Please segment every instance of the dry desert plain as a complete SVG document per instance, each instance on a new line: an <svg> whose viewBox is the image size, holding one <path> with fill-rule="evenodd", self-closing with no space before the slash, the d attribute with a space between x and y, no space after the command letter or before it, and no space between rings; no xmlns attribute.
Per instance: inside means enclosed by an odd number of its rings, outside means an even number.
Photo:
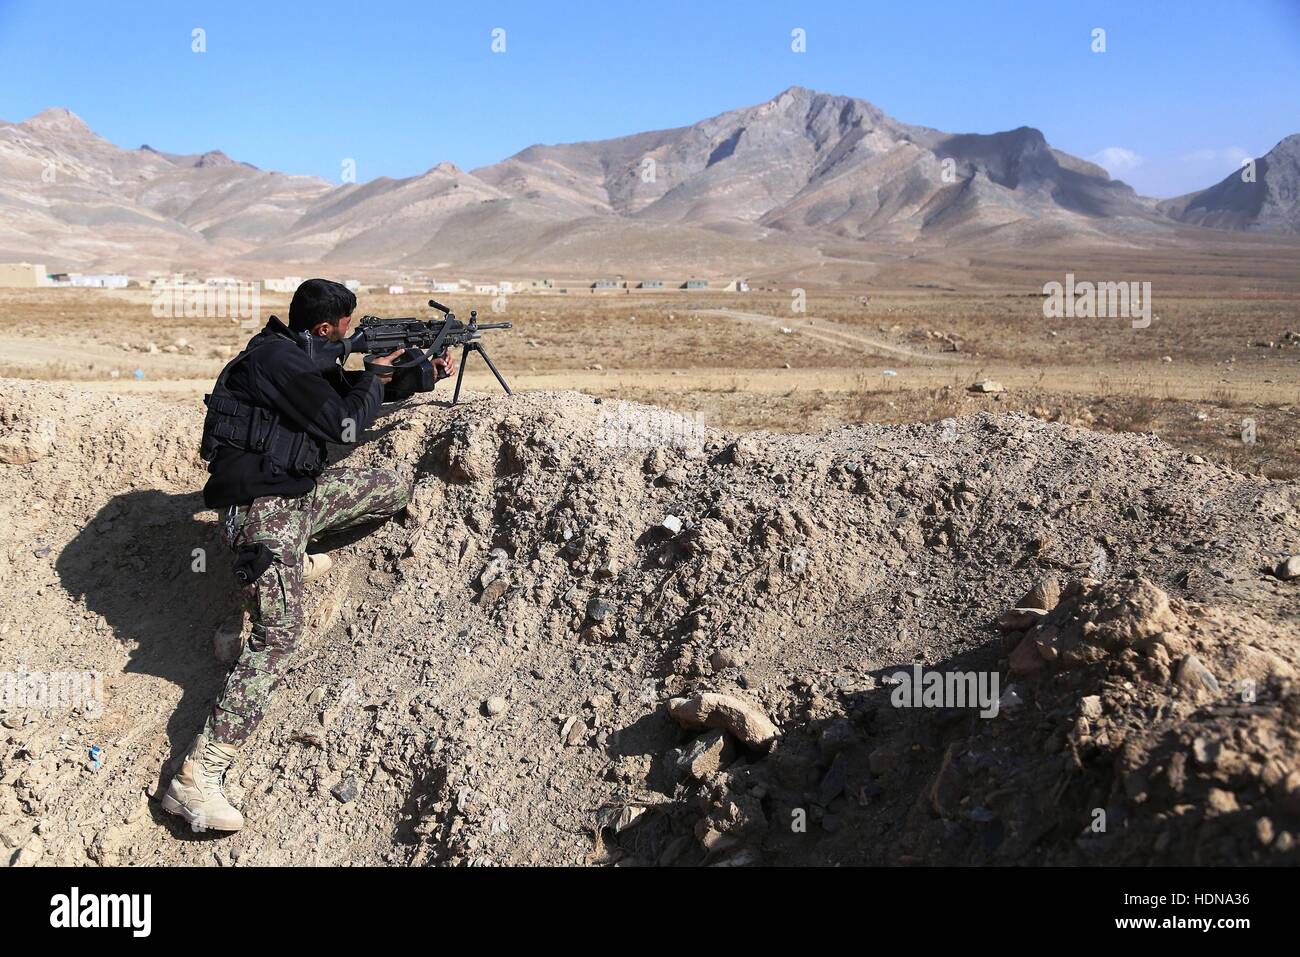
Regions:
<svg viewBox="0 0 1300 957"><path fill-rule="evenodd" d="M569 289L568 293L516 294L495 303L490 296L440 293L463 319L475 308L483 321L512 321L513 330L487 333L484 344L517 390L577 389L597 396L635 400L691 413L703 424L734 430L812 431L852 423L930 422L982 410L1016 411L1105 431L1146 432L1244 471L1282 478L1300 475L1300 245L1238 236L1191 252L1184 250L1074 250L977 258L919 253L879 266L871 284L840 287L759 280L748 293ZM258 323L226 318L155 318L148 290L0 290L9 333L0 344L0 376L70 382L81 388L157 395L160 403L194 403ZM1043 318L1043 282L1064 280L1067 271L1079 280L1152 282L1153 321L1143 329L1123 318ZM357 314L434 316L423 294L363 294ZM469 389L496 389L481 362L474 358L466 375ZM259 313L287 317L288 296L263 293ZM982 395L968 388L984 378L1004 384L1006 392ZM795 289L804 289L803 311L797 311ZM1242 440L1250 420L1254 442Z"/></svg>

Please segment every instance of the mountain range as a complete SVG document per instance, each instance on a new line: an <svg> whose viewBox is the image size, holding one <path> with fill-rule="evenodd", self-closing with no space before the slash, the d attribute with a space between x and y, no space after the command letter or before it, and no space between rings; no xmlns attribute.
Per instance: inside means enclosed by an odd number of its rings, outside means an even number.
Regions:
<svg viewBox="0 0 1300 957"><path fill-rule="evenodd" d="M321 179L262 170L217 151L188 155L113 146L66 109L50 109L20 123L0 123L0 261L39 260L52 269L145 271L209 266L254 276L307 263L374 270L511 270L521 274L743 275L863 248L1020 248L1065 243L1145 245L1190 240L1213 229L1300 235L1300 134L1289 136L1254 163L1253 178L1236 171L1208 189L1166 201L1143 197L1096 165L1053 148L1029 126L995 134L952 134L899 122L863 100L791 87L765 103L724 113L689 126L591 142L532 146L496 164L468 172L441 162L419 176L335 185Z"/></svg>

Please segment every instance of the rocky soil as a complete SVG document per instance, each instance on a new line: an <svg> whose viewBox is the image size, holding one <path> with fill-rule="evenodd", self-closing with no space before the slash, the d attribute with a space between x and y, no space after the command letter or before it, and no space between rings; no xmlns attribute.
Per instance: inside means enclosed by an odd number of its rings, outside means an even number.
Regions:
<svg viewBox="0 0 1300 957"><path fill-rule="evenodd" d="M983 413L926 425L852 427L815 435L724 434L662 410L570 393L480 394L453 410L432 397L389 408L349 463L400 467L416 485L409 513L366 533L320 543L337 564L310 592L307 633L268 718L227 779L250 824L236 836L195 835L151 801L197 728L225 673L213 649L238 628L229 565L199 496L198 408L0 379L0 578L0 669L0 864L587 864L1296 863L1300 858L1300 578L1300 484L1245 476L1140 435L1106 435L1013 413ZM909 677L939 672L996 680L996 708L898 706ZM102 673L102 697L74 704L24 695L52 673Z"/></svg>

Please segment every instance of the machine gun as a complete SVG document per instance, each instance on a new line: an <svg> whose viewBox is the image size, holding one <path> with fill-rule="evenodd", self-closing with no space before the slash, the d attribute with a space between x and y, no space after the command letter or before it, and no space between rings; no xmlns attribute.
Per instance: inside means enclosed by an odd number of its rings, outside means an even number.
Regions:
<svg viewBox="0 0 1300 957"><path fill-rule="evenodd" d="M393 371L393 385L402 390L414 392L430 392L438 378L431 361L458 345L462 347L462 356L452 401L453 406L458 401L468 357L473 351L481 356L508 396L513 392L481 344L481 331L512 328L512 322L478 323L477 310L471 310L468 324L460 321L448 307L430 298L429 305L443 314L442 320L423 320L415 317L387 319L367 315L362 317L356 331L339 342L329 342L313 337L306 338L305 344L313 361L322 367L345 360L354 352L364 353L365 369L383 374ZM390 366L375 366L372 359L405 348L405 353Z"/></svg>

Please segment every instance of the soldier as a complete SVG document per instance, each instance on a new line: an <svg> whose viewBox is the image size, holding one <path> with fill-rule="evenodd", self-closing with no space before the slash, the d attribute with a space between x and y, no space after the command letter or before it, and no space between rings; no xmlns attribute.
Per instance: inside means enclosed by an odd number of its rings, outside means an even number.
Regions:
<svg viewBox="0 0 1300 957"><path fill-rule="evenodd" d="M357 299L343 284L312 278L297 288L290 306L288 327L275 317L220 374L207 404L202 453L211 462L203 500L224 516L220 539L236 553L235 571L253 628L205 724L162 798L162 808L200 828L237 832L244 820L222 793L223 776L262 718L302 631L304 582L322 576L332 564L326 555L307 555L308 541L321 535L392 515L406 507L411 490L396 471L375 468L326 467L326 442L351 445L373 420L381 403L410 397L392 384L393 375L345 370L337 364L323 372L308 356L309 336L337 342L346 337ZM446 352L432 363L439 380L455 373L454 361ZM385 367L403 353L401 349L371 362Z"/></svg>

